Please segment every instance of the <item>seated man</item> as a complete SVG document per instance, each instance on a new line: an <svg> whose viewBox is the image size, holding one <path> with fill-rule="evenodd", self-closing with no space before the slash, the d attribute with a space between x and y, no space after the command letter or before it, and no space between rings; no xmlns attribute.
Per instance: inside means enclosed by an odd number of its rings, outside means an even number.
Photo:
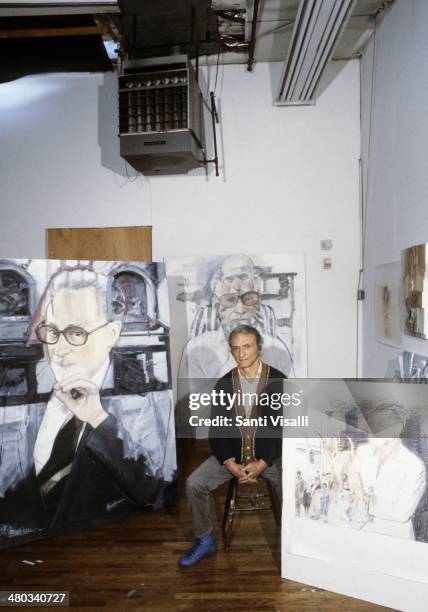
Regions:
<svg viewBox="0 0 428 612"><path fill-rule="evenodd" d="M215 391L235 395L233 408L229 411L225 405L213 406L212 417L219 416L230 419L231 424L210 429L209 441L213 454L192 473L186 483L188 500L193 519L194 531L197 541L179 560L180 567L188 567L194 565L204 558L215 554L217 551L210 510L209 493L234 476L242 484L256 482L259 476L269 479L281 495L281 470L279 465L281 454L281 430L273 429L270 425L258 427L252 423L259 417L267 417L266 422L270 423L269 416L278 414L270 408L270 401L261 402L261 394L265 394L268 401L273 392L282 394L282 380L286 375L259 360L262 347L262 337L256 329L248 325L239 325L229 335L230 350L238 365L219 380L215 387Z"/></svg>

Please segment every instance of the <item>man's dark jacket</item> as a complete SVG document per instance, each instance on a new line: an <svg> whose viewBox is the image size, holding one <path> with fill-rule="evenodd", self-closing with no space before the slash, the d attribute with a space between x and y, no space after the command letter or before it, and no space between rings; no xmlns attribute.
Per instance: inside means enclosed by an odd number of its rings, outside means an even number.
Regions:
<svg viewBox="0 0 428 612"><path fill-rule="evenodd" d="M124 457L122 441L119 436L116 418L111 414L95 429L87 426L77 449L70 474L64 480L65 485L54 513L48 512L39 491L34 465L20 482L6 492L4 497L0 497L0 548L24 540L32 539L48 529L52 534L65 528L74 529L91 525L106 519L134 512L153 503L161 483L148 469L145 457L141 455L138 459ZM29 451L32 457L37 429L29 442ZM108 405L108 400L103 398L103 403ZM27 428L24 433L29 433L31 428Z"/></svg>
<svg viewBox="0 0 428 612"><path fill-rule="evenodd" d="M228 401L225 406L212 406L211 418L222 416L232 420L232 426L210 427L209 440L211 450L221 465L226 460L233 457L239 464L241 460L242 446L242 437L240 429L235 423L236 411L234 406L231 410L227 410ZM255 437L254 450L256 460L263 459L270 465L282 455L282 426L273 427L270 417L277 417L282 414L282 409L273 409L268 405L258 405L258 416L267 416L268 427L258 427ZM282 372L270 366L265 385L260 394L266 393L270 398L274 394L284 394L283 381L286 377ZM226 393L232 394L236 392L233 387L232 374L235 370L231 370L217 382L214 389L218 392L222 390ZM279 400L277 395L274 400Z"/></svg>

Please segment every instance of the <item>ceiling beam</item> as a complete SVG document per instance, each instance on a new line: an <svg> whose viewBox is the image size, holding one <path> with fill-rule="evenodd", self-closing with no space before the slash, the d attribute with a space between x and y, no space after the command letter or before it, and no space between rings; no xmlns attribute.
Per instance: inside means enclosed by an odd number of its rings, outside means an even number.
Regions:
<svg viewBox="0 0 428 612"><path fill-rule="evenodd" d="M95 26L88 26L45 28L39 28L0 30L0 39L13 39L34 38L57 37L75 36L96 35L104 34L106 30L105 26L101 25L97 25Z"/></svg>
<svg viewBox="0 0 428 612"><path fill-rule="evenodd" d="M117 14L121 12L116 0L101 2L102 1L72 3L72 2L52 4L41 1L32 5L28 2L16 3L8 3L9 6L4 6L5 2L1 0L0 9L0 17L46 16L73 15L103 14L110 13Z"/></svg>

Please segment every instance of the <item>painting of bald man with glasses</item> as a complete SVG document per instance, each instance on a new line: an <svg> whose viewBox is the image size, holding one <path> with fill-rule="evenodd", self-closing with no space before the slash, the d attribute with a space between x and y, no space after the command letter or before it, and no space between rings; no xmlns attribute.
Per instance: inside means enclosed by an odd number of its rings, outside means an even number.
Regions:
<svg viewBox="0 0 428 612"><path fill-rule="evenodd" d="M11 355L35 345L41 346L44 357L36 364L37 392L30 398L22 395L22 388L14 392L13 384L2 390L0 413L1 444L0 487L0 547L67 529L74 529L160 506L167 502L174 478L175 466L175 450L168 349L168 310L159 298L160 287L166 283L163 265L114 262L97 262L87 266L63 264L50 276L48 269L59 262L34 261L27 265L26 276L34 279L34 290L40 293L27 333L21 336L18 327L15 338L7 344ZM19 323L11 314L7 321L0 318L0 344L3 330ZM138 306L128 313L132 290L139 295ZM6 378L10 361L0 365ZM40 281L44 274L49 277L45 288ZM19 262L14 262L15 274L19 274Z"/></svg>
<svg viewBox="0 0 428 612"><path fill-rule="evenodd" d="M259 255L235 254L226 256L167 258L167 269L172 297L172 315L175 325L176 346L182 346L178 370L179 387L178 394L183 396L198 386L192 383L186 384L185 380L206 379L218 379L237 365L230 352L227 338L233 329L243 324L255 327L263 337L263 359L289 377L306 377L305 265L303 255L285 254ZM186 325L187 335L182 334Z"/></svg>

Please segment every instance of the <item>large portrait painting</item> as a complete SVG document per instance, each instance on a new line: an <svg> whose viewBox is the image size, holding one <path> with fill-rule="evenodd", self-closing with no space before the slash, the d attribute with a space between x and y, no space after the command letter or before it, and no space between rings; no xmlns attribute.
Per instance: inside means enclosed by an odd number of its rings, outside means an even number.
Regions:
<svg viewBox="0 0 428 612"><path fill-rule="evenodd" d="M177 435L181 437L205 437L209 434L206 428L198 427L196 432L189 426L189 414L187 398L193 393L210 392L219 378L235 367L236 363L229 349L228 339L230 332L240 324L245 324L255 327L263 337L262 360L290 377L307 376L306 337L305 256L289 254L263 255L234 254L226 256L170 258L166 259L172 326L172 368L177 400L176 418ZM199 408L198 416L209 417L210 406Z"/></svg>
<svg viewBox="0 0 428 612"><path fill-rule="evenodd" d="M41 260L1 260L0 268L0 548L66 530L74 530L138 512L145 512L174 502L176 463L169 346L170 327L167 286L163 264L134 262L88 262Z"/></svg>
<svg viewBox="0 0 428 612"><path fill-rule="evenodd" d="M240 323L248 324L257 328L263 336L263 347L262 358L268 363L290 377L306 375L306 312L305 289L305 261L303 255L280 254L272 255L256 255L239 254L226 256L169 258L166 263L169 281L171 316L174 323L174 370L181 379L217 379L236 365L228 346L228 334Z"/></svg>

